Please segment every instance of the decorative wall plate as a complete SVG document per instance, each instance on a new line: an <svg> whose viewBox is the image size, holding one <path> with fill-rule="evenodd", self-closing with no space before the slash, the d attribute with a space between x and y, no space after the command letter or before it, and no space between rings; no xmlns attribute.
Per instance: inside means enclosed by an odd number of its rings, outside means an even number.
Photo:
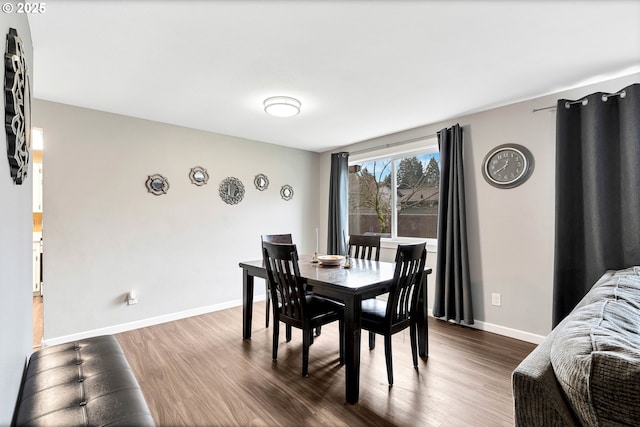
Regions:
<svg viewBox="0 0 640 427"><path fill-rule="evenodd" d="M263 191L267 189L269 185L269 181L266 175L262 174L259 174L255 176L254 181L255 188L261 191Z"/></svg>
<svg viewBox="0 0 640 427"><path fill-rule="evenodd" d="M31 97L27 69L27 65L24 53L22 41L18 36L16 29L10 28L6 38L5 69L4 87L5 99L5 128L7 140L7 153L11 176L16 184L21 185L27 177L28 170L31 127Z"/></svg>
<svg viewBox="0 0 640 427"><path fill-rule="evenodd" d="M209 177L207 170L199 166L194 166L191 170L189 174L189 178L194 185L201 186L207 184Z"/></svg>
<svg viewBox="0 0 640 427"><path fill-rule="evenodd" d="M145 185L148 191L149 192L155 195L161 195L166 194L169 188L169 183L167 179L163 176L159 174L155 174L153 175L149 175Z"/></svg>
<svg viewBox="0 0 640 427"><path fill-rule="evenodd" d="M244 186L242 182L237 178L233 177L226 177L221 183L219 187L219 194L223 201L224 201L228 204L237 204L243 199L245 192Z"/></svg>
<svg viewBox="0 0 640 427"><path fill-rule="evenodd" d="M282 198L286 201L288 201L292 199L294 194L293 188L289 185L283 185L281 188L280 193Z"/></svg>

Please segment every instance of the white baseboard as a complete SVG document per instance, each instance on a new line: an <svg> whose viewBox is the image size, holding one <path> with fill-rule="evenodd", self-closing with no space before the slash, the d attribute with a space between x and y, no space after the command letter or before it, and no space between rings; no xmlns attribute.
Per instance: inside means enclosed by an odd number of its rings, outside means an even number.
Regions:
<svg viewBox="0 0 640 427"><path fill-rule="evenodd" d="M93 330L84 331L79 333L47 339L42 341L42 347L50 346L79 340L95 336L120 333L136 329L155 325L226 309L242 305L242 300L234 300L227 302L169 314ZM473 325L466 325L470 327L529 342L539 344L544 340L545 336L539 335L502 326L476 320ZM265 296L259 296L254 298L254 302L264 300ZM431 309L428 314L432 316Z"/></svg>
<svg viewBox="0 0 640 427"><path fill-rule="evenodd" d="M473 325L468 325L477 329L486 331L498 334L504 336L536 344L540 344L545 338L545 336L535 334L502 326L476 320Z"/></svg>
<svg viewBox="0 0 640 427"><path fill-rule="evenodd" d="M540 344L545 338L545 336L535 334L528 332L506 327L482 321L474 320L474 324L470 325L464 325L466 326L477 329L516 339L536 344ZM429 315L432 316L431 310L429 310Z"/></svg>
<svg viewBox="0 0 640 427"><path fill-rule="evenodd" d="M74 341L101 335L115 334L132 330L164 323L213 312L243 305L241 300L232 300L224 303L201 307L197 308L169 314L103 328L85 331L79 333L63 336L47 339L42 341L42 347L55 345ZM254 297L254 301L265 300L264 296L260 297Z"/></svg>

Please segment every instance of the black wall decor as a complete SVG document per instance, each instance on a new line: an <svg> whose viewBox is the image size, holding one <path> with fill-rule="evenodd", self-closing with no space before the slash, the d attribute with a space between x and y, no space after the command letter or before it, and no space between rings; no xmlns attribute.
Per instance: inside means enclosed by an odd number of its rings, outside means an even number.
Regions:
<svg viewBox="0 0 640 427"><path fill-rule="evenodd" d="M5 105L5 127L7 139L7 152L11 176L16 184L21 185L27 177L29 158L31 127L31 113L30 109L31 99L27 70L27 65L24 53L22 41L14 28L10 28L7 37L5 60L5 76L4 83Z"/></svg>

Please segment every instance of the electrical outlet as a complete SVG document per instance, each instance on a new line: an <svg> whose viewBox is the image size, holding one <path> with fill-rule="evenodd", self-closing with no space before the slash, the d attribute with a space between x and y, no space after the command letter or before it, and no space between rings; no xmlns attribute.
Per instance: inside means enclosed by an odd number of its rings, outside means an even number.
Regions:
<svg viewBox="0 0 640 427"><path fill-rule="evenodd" d="M134 291L130 291L127 296L126 303L128 305L133 305L138 303L136 302L138 302L136 293Z"/></svg>
<svg viewBox="0 0 640 427"><path fill-rule="evenodd" d="M501 306L501 294L497 293L492 293L492 305L495 306Z"/></svg>

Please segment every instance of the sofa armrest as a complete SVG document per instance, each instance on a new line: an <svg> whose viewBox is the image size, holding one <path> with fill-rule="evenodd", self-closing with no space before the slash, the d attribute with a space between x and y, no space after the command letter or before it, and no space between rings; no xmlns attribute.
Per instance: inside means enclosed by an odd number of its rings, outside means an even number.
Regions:
<svg viewBox="0 0 640 427"><path fill-rule="evenodd" d="M533 427L538 426L542 427L559 426L577 427L580 425L574 417L572 410L566 402L562 391L558 383L549 357L554 331L524 359L512 374L512 384L514 400L514 419L516 427Z"/></svg>

